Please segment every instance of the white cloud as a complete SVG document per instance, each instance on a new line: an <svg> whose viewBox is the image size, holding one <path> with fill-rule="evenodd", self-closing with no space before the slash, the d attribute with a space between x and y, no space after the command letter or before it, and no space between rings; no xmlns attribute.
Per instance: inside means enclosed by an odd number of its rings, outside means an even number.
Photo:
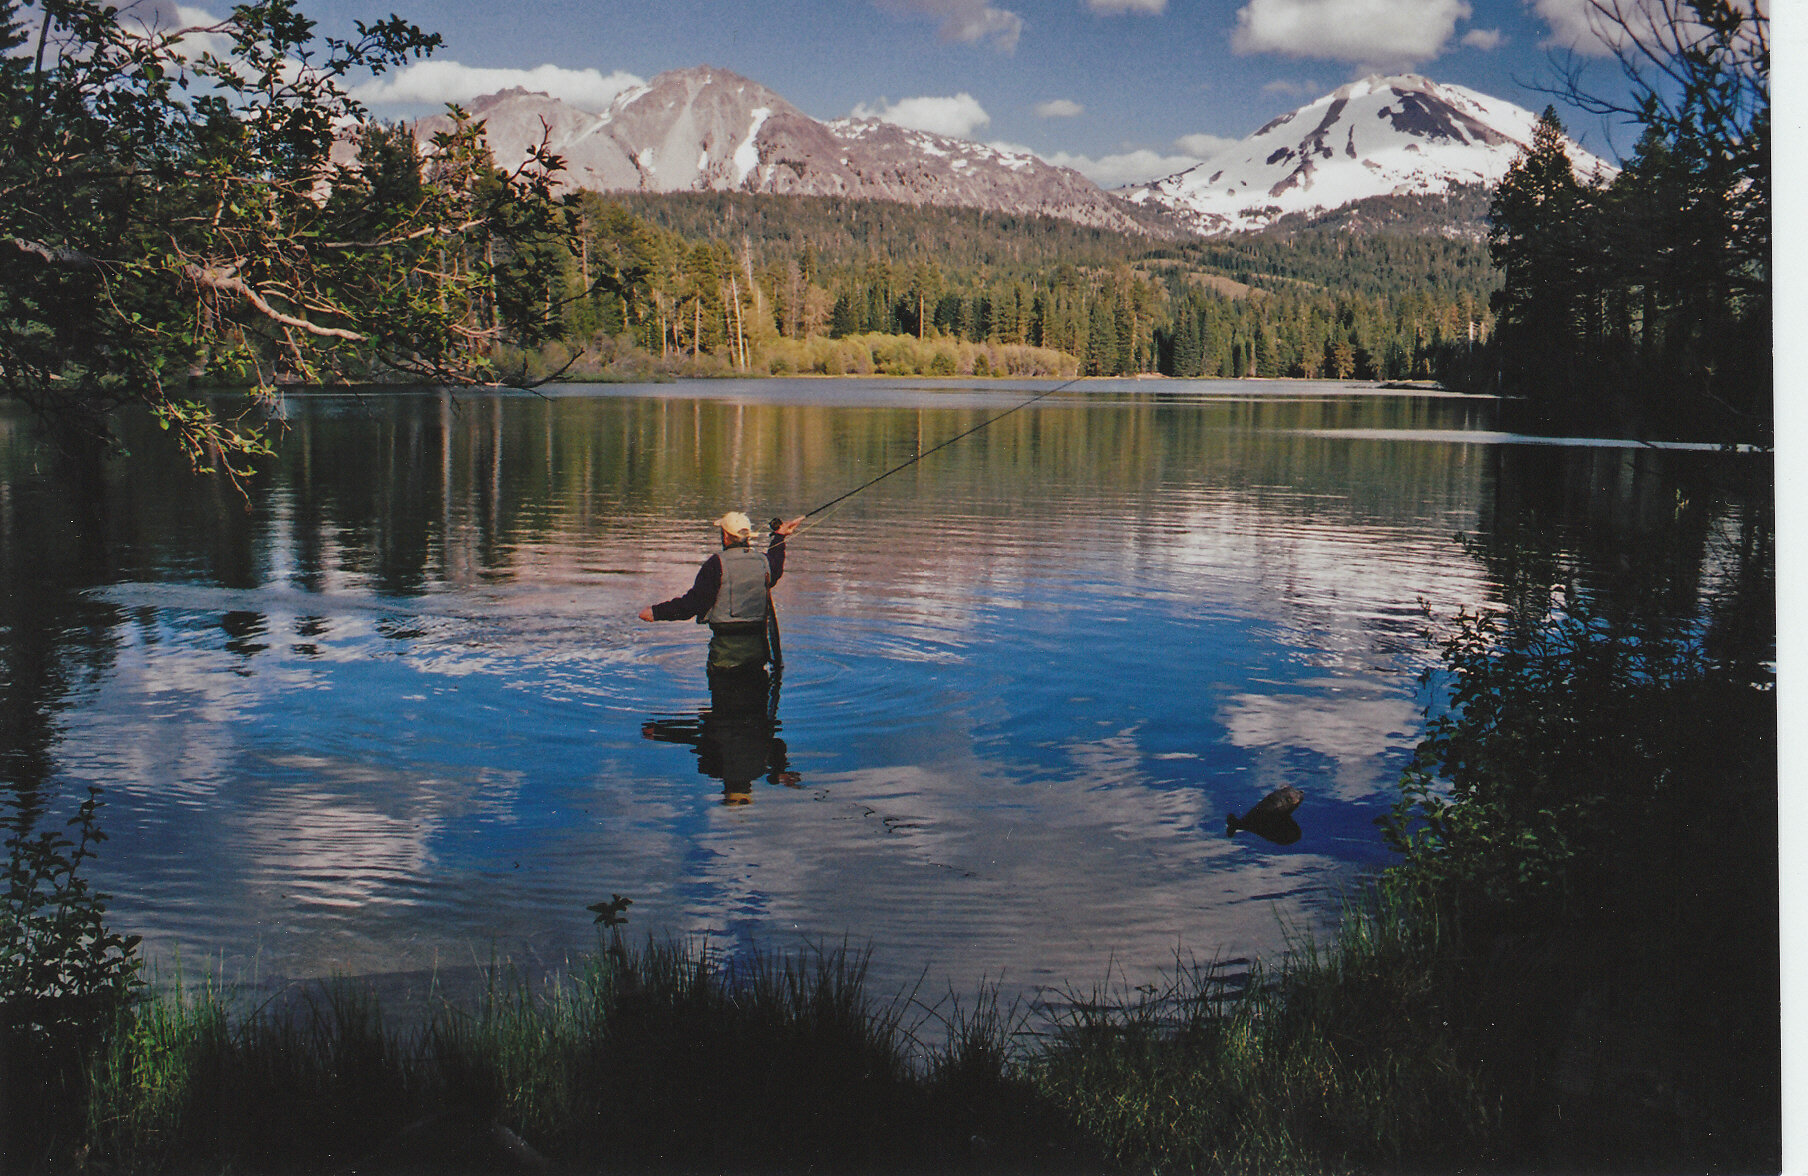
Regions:
<svg viewBox="0 0 1808 1176"><path fill-rule="evenodd" d="M1066 151L1043 152L1019 145L1000 142L988 144L995 149L1009 153L1034 155L1050 164L1075 170L1105 188L1141 183L1171 175L1197 165L1201 160L1189 154L1165 155L1151 149L1140 149L1096 158Z"/></svg>
<svg viewBox="0 0 1808 1176"><path fill-rule="evenodd" d="M1204 159L1238 142L1240 140L1203 133L1195 133L1181 136L1174 141L1174 145L1189 156Z"/></svg>
<svg viewBox="0 0 1808 1176"><path fill-rule="evenodd" d="M1133 13L1149 15L1159 15L1166 11L1167 0L1086 0L1086 7L1094 13L1105 15L1118 15L1126 13Z"/></svg>
<svg viewBox="0 0 1808 1176"><path fill-rule="evenodd" d="M1461 39L1462 44L1486 51L1492 51L1500 47L1507 39L1499 29L1477 29L1468 30Z"/></svg>
<svg viewBox="0 0 1808 1176"><path fill-rule="evenodd" d="M1321 88L1318 82L1312 79L1293 80L1289 79L1277 79L1264 84L1261 88L1263 93L1278 94L1295 97L1306 97L1318 94Z"/></svg>
<svg viewBox="0 0 1808 1176"><path fill-rule="evenodd" d="M1011 11L993 7L983 0L877 0L880 6L904 16L929 18L939 22L938 34L943 40L964 43L988 41L999 51L1009 54L1015 50L1024 26L1023 18Z"/></svg>
<svg viewBox="0 0 1808 1176"><path fill-rule="evenodd" d="M644 82L641 78L621 70L605 75L593 68L576 70L545 64L526 69L474 67L446 60L419 62L353 89L353 96L369 105L462 102L513 87L544 92L584 109L601 111L619 94Z"/></svg>
<svg viewBox="0 0 1808 1176"><path fill-rule="evenodd" d="M860 104L853 109L852 116L858 119L872 118L905 127L956 138L969 138L974 130L990 122L990 116L970 93L963 92L953 96L922 96L904 99L894 104L882 97L877 107Z"/></svg>
<svg viewBox="0 0 1808 1176"><path fill-rule="evenodd" d="M1035 113L1042 118L1075 118L1084 112L1084 106L1069 99L1062 98L1040 103L1035 108Z"/></svg>
<svg viewBox="0 0 1808 1176"><path fill-rule="evenodd" d="M1607 8L1622 18L1624 26L1609 20L1592 0L1533 0L1532 8L1550 29L1550 35L1540 43L1542 47L1572 50L1586 56L1607 56L1613 51L1613 46L1627 40L1629 33L1648 36L1661 12L1663 0L1606 0Z"/></svg>
<svg viewBox="0 0 1808 1176"><path fill-rule="evenodd" d="M178 4L168 0L138 0L119 5L118 20L124 32L133 37L168 36L185 29L206 29L219 25L226 19L201 8ZM231 50L231 39L223 34L207 32L192 32L175 42L177 56L192 60L209 51L223 56ZM15 53L26 56L32 52L33 43L29 41Z"/></svg>
<svg viewBox="0 0 1808 1176"><path fill-rule="evenodd" d="M1472 14L1467 0L1251 0L1239 11L1231 45L1238 53L1272 53L1295 57L1335 59L1373 68L1398 67L1430 59L1442 53L1458 22Z"/></svg>

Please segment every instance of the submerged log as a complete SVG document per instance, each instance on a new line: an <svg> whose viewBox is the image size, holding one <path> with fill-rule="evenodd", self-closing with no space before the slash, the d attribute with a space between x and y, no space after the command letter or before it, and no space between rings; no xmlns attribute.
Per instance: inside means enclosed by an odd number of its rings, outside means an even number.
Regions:
<svg viewBox="0 0 1808 1176"><path fill-rule="evenodd" d="M1244 829L1279 844L1291 844L1301 836L1300 828L1291 815L1304 799L1303 794L1293 786L1284 786L1267 795L1242 817L1230 813L1226 819L1227 836Z"/></svg>

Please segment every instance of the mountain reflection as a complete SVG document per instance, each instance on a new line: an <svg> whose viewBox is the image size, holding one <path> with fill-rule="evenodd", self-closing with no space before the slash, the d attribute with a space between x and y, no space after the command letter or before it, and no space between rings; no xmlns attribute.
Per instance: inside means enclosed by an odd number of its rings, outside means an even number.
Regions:
<svg viewBox="0 0 1808 1176"><path fill-rule="evenodd" d="M594 940L587 904L604 876L654 932L874 937L885 981L1009 974L1021 990L1091 979L1106 959L1161 965L1176 945L1239 956L1279 949L1285 931L1335 919L1341 881L1385 858L1373 829L1422 730L1425 605L1439 616L1497 601L1507 582L1572 583L1617 603L1687 617L1704 591L1755 601L1761 541L1768 464L1732 455L1431 440L1494 425L1486 402L1174 382L1051 397L876 485L800 536L779 592L786 617L788 749L772 680L718 684L703 705L698 633L629 623L638 607L688 584L711 518L730 506L798 513L1041 390L773 380L525 395L290 395L283 438L241 497L189 471L150 422L121 420L131 459L66 469L0 412L0 784L17 826L49 821L91 781L106 787L108 842L94 869L122 929L146 935L147 950L296 975L421 968L492 944L554 956ZM1289 852L1214 835L1223 815L1284 784L1314 798ZM748 805L759 788L798 784L806 770L812 803ZM1750 603L1716 623L1775 614Z"/></svg>
<svg viewBox="0 0 1808 1176"><path fill-rule="evenodd" d="M643 724L642 734L646 739L688 745L696 751L699 773L723 781L723 805L744 805L752 802L752 781L763 776L771 784L797 788L802 776L790 770L785 742L777 736L779 725L777 718L781 675L762 670L711 674L711 704L695 716L654 718Z"/></svg>

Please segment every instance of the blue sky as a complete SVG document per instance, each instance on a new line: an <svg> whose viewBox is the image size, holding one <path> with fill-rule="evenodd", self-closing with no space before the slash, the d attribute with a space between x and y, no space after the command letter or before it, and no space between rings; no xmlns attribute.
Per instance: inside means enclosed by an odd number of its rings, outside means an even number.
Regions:
<svg viewBox="0 0 1808 1176"><path fill-rule="evenodd" d="M1027 148L1109 185L1168 174L1195 161L1215 143L1244 137L1270 118L1369 72L1415 71L1540 109L1550 98L1534 89L1557 79L1551 55L1571 46L1600 51L1587 33L1588 0L563 0L507 6L489 0L303 0L303 9L331 33L393 11L446 37L431 66L414 68L364 92L378 116L409 117L517 82L599 108L614 90L669 69L705 64L726 68L767 85L815 118L876 115L967 138ZM1571 131L1590 149L1610 157L1629 146L1630 135L1589 116L1567 111ZM1618 80L1612 63L1596 59L1595 71L1603 88Z"/></svg>

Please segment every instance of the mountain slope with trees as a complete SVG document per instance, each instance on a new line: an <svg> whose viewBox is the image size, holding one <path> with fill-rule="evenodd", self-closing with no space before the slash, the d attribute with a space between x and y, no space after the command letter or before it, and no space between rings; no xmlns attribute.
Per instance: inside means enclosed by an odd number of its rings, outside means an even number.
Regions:
<svg viewBox="0 0 1808 1176"><path fill-rule="evenodd" d="M724 356L735 369L759 368L761 340L906 334L920 341L1037 347L1071 354L1086 374L1427 378L1488 329L1487 298L1497 282L1478 234L1442 232L1453 197L1392 198L1372 213L1385 227L1353 233L1338 221L1294 223L1230 240L1177 245L1040 217L815 198L706 193L603 197L584 192L576 198L585 235L574 290L602 284L573 304L571 346L600 355L620 350L606 340L623 337L654 355ZM634 257L625 270L597 275L587 258ZM727 345L738 324L753 324L750 344ZM972 374L970 353L947 374Z"/></svg>

